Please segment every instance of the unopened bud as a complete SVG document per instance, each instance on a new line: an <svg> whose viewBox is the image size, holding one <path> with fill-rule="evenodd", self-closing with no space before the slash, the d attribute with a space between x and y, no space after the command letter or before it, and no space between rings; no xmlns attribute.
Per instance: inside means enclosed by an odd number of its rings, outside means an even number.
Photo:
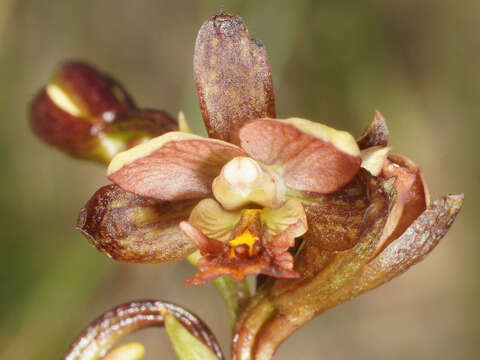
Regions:
<svg viewBox="0 0 480 360"><path fill-rule="evenodd" d="M89 65L77 62L71 62L61 65L49 84L40 91L32 102L30 114L30 120L32 128L36 135L49 144L72 156L109 162L116 153L141 142L177 128L176 120L162 112L138 109L132 98L121 85L110 77L101 73Z"/></svg>

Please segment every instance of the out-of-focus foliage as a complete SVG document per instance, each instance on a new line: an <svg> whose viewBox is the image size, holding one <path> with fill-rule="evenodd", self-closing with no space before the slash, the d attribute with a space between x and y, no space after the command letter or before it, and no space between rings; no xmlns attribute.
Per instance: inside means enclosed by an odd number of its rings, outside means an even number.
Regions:
<svg viewBox="0 0 480 360"><path fill-rule="evenodd" d="M0 271L0 358L35 359L58 358L89 321L111 306L136 298L162 298L181 304L202 315L227 349L229 341L229 324L220 300L209 285L184 289L182 280L194 274L194 269L183 263L158 266L117 264L98 254L74 229L78 209L105 180L103 167L70 159L36 140L28 127L27 106L37 89L47 82L59 61L74 58L89 61L122 81L142 107L162 108L175 115L182 108L195 131L202 128L193 77L192 58L195 36L202 22L224 5L226 11L242 15L253 37L263 41L270 58L279 117L300 116L359 133L371 120L374 107L381 110L390 128L393 151L415 159L423 169L434 199L446 191L465 192L467 201L455 227L429 259L392 283L321 316L291 338L279 351L277 359L289 359L305 349L317 359L374 358L471 359L478 356L480 265L479 229L474 222L478 216L480 164L476 158L480 108L480 37L480 4L477 0L453 1L325 1L303 0L189 1L117 0L70 2L54 0L48 2L0 0L0 241L1 246ZM166 336L152 329L134 338L147 344L146 359L175 358Z"/></svg>

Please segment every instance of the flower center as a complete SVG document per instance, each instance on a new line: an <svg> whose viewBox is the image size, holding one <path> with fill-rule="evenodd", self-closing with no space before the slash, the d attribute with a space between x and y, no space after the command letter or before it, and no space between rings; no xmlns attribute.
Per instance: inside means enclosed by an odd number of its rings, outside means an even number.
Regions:
<svg viewBox="0 0 480 360"><path fill-rule="evenodd" d="M224 178L231 186L236 191L244 196L248 196L258 179L262 174L262 170L258 163L252 159L244 157L238 157L233 159L224 166L223 173Z"/></svg>
<svg viewBox="0 0 480 360"><path fill-rule="evenodd" d="M266 207L277 207L281 205L281 192L277 183L274 177L256 161L247 157L236 157L224 165L219 176L213 180L212 190L217 201L221 203L224 208L228 210L236 210L250 203L254 203Z"/></svg>
<svg viewBox="0 0 480 360"><path fill-rule="evenodd" d="M229 242L232 247L230 253L230 258L236 257L238 253L244 254L248 249L248 256L252 258L254 250L254 244L260 239L251 233L249 229L246 229L244 232Z"/></svg>

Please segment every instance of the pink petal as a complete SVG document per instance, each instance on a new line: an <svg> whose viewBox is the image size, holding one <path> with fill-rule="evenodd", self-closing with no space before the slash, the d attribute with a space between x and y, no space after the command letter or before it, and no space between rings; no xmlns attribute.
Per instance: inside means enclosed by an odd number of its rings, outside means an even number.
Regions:
<svg viewBox="0 0 480 360"><path fill-rule="evenodd" d="M220 253L224 249L224 244L220 241L213 239L209 238L202 233L198 228L187 221L183 221L178 225L184 234L196 244L200 251L203 256L212 254L213 255Z"/></svg>
<svg viewBox="0 0 480 360"><path fill-rule="evenodd" d="M361 162L360 155L343 151L334 145L334 141L325 140L309 132L303 131L292 123L272 119L251 120L241 128L239 133L240 145L251 157L265 164L278 166L287 186L297 190L315 192L323 194L334 192L350 181L359 170ZM333 129L327 128L342 138L346 137L344 132L337 132ZM313 128L319 124L311 123Z"/></svg>
<svg viewBox="0 0 480 360"><path fill-rule="evenodd" d="M390 154L385 162L382 170L381 177L388 178L396 177L394 185L397 193L395 204L393 206L383 233L378 245L376 251L372 256L372 258L378 254L389 244L403 233L421 213L429 207L430 200L428 190L421 171L412 161L404 156Z"/></svg>
<svg viewBox="0 0 480 360"><path fill-rule="evenodd" d="M220 172L222 167L234 157L246 155L243 151L234 145L222 141L202 138L194 135L177 132L171 132L117 155L111 162L108 172L108 178L123 189L141 196L152 198L158 200L180 200L207 197L211 192L211 185L213 180Z"/></svg>

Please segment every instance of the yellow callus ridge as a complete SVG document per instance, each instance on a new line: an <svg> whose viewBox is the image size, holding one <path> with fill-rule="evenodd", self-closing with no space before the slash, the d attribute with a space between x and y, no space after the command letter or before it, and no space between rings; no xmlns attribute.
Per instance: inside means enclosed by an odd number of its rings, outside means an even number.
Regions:
<svg viewBox="0 0 480 360"><path fill-rule="evenodd" d="M231 258L235 257L235 247L241 245L247 245L249 248L249 256L253 256L253 244L258 241L260 241L258 237L253 235L248 228L243 232L243 233L232 240L228 243L233 246L232 247L230 254Z"/></svg>

